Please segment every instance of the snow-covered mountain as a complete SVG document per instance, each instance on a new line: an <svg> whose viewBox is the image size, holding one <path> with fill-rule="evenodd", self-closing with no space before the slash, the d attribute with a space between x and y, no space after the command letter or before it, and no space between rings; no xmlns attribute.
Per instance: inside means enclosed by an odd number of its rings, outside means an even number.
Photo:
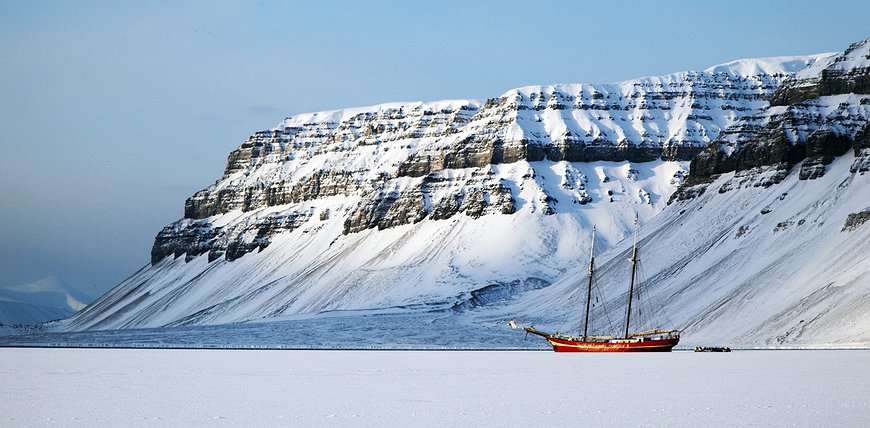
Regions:
<svg viewBox="0 0 870 428"><path fill-rule="evenodd" d="M699 71L613 83L523 87L485 101L462 100L392 104L292 116L271 130L258 132L230 154L222 179L186 200L184 218L164 228L155 239L151 263L74 317L54 327L64 330L128 328L273 320L333 310L366 309L453 309L459 317L485 306L494 317L503 309L546 323L566 323L588 249L591 224L598 225L597 248L609 249L629 234L635 212L640 216L650 256L644 263L657 265L651 284L662 284L657 293L671 293L669 310L690 336L739 338L755 343L776 336L771 329L732 335L714 329L739 310L726 310L712 320L710 304L744 296L714 279L702 281L696 277L727 262L760 276L739 263L765 264L750 255L747 242L789 251L817 234L835 244L867 232L858 225L851 232L831 232L837 220L828 220L813 234L800 232L813 219L794 217L816 205L830 207L816 216L860 213L861 190L847 191L855 205L826 201L834 192L828 183L852 176L848 189L861 189L862 135L868 115L862 83L803 96L828 81L833 68L854 81L865 82L858 57L866 54L866 41L838 54L736 61ZM762 234L782 193L791 195L793 213L774 234ZM736 222L745 229L727 247L734 259L709 247ZM811 285L795 276L793 291L777 298L802 300ZM754 208L761 200L772 206L764 215ZM828 333L817 332L803 337L828 341ZM620 244L603 258L620 259ZM802 238L779 243L790 232ZM603 275L620 270L605 263Z"/></svg>

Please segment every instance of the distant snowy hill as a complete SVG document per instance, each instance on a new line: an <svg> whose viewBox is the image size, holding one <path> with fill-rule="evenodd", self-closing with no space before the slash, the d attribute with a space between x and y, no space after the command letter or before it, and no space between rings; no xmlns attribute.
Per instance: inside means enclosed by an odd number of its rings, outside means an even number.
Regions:
<svg viewBox="0 0 870 428"><path fill-rule="evenodd" d="M12 286L0 287L0 324L31 324L70 317L77 311L85 307L94 298L63 284L58 279L50 277L31 283Z"/></svg>
<svg viewBox="0 0 870 428"><path fill-rule="evenodd" d="M72 318L53 326L59 330L108 329L280 320L332 310L373 309L394 311L449 310L457 317L499 317L517 314L539 322L571 326L593 223L599 228L597 246L614 265L605 265L602 274L615 278L635 212L643 222L645 264L653 275L650 282L688 338L734 339L749 343L777 342L794 317L827 319L834 297L815 307L797 304L815 291L809 278L823 267L794 260L791 266L810 270L790 276L789 291L771 292L772 275L783 277L775 256L822 256L810 243L824 241L835 247L867 234L857 219L847 232L833 231L849 218L860 219L870 200L861 192L867 107L860 61L841 60L865 54L866 42L843 53L736 61L707 69L609 84L571 84L517 88L493 99L404 103L295 115L270 130L256 133L230 154L224 176L186 201L184 218L164 228L155 239L151 263ZM780 341L840 342L831 329L805 327ZM780 305L763 304L750 318L741 312L748 299L733 287L782 300ZM725 332L721 328L736 315L744 323ZM779 307L782 328L774 328L770 312ZM859 273L866 265L857 252L849 252ZM750 249L774 247L761 258ZM617 291L606 297L620 311ZM843 256L824 269L842 268ZM731 278L716 267L741 272Z"/></svg>

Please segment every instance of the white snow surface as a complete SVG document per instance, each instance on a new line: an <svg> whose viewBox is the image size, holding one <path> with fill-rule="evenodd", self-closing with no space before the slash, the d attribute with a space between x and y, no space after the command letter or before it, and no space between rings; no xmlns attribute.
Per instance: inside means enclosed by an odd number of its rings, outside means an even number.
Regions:
<svg viewBox="0 0 870 428"><path fill-rule="evenodd" d="M829 60L840 52L829 52L808 56L785 56L751 59L741 59L725 63L708 68L704 70L705 72L716 73L725 73L742 76L765 74L773 75L778 74L792 74L800 72L807 67Z"/></svg>
<svg viewBox="0 0 870 428"><path fill-rule="evenodd" d="M665 354L558 354L549 352L280 351L26 349L0 348L0 426L138 427L167 426L278 426L359 427L552 426L558 425L687 427L692 426L870 426L870 351L747 351L724 354L681 352Z"/></svg>

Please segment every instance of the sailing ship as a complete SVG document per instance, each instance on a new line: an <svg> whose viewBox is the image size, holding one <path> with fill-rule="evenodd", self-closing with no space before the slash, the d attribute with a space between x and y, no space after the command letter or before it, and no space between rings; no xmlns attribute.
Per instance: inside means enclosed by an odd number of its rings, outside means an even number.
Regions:
<svg viewBox="0 0 870 428"><path fill-rule="evenodd" d="M595 265L594 258L595 228L593 226L592 241L588 271L589 275L587 289L584 326L582 335L575 336L558 333L548 333L537 330L532 326L524 328L527 332L544 337L553 347L555 352L670 352L673 347L679 343L681 330L675 329L668 330L656 329L630 333L630 328L632 308L632 300L634 299L638 260L637 231L638 223L635 217L634 244L631 259L631 278L629 283L627 312L624 333L621 337L613 336L597 336L588 334L590 306Z"/></svg>

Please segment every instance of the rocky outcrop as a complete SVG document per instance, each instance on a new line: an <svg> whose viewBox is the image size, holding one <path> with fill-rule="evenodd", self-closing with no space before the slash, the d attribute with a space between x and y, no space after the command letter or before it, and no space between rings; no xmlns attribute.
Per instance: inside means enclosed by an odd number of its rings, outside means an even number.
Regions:
<svg viewBox="0 0 870 428"><path fill-rule="evenodd" d="M428 213L424 207L422 194L418 190L399 193L379 193L362 202L359 206L346 220L344 226L344 234L353 233L366 229L376 227L380 230L405 224L415 223L425 218Z"/></svg>
<svg viewBox="0 0 870 428"><path fill-rule="evenodd" d="M152 264L156 263L168 256L180 257L184 254L186 262L207 253L210 262L222 257L228 261L232 261L252 251L265 249L271 242L271 237L278 233L293 230L310 218L311 212L292 211L288 213L268 215L264 217L251 219L225 227L218 227L207 221L185 219L167 226L156 236L151 255Z"/></svg>
<svg viewBox="0 0 870 428"><path fill-rule="evenodd" d="M462 213L472 218L478 218L487 214L513 214L515 210L515 203L510 187L501 181L492 184L485 179L481 181L474 179L455 191L437 192L455 184L442 177L432 175L420 182L419 186L405 191L379 192L368 197L349 215L344 224L344 234L353 233L376 227L380 230L401 225L416 223L427 217L437 220L446 219ZM439 198L438 193L443 193Z"/></svg>
<svg viewBox="0 0 870 428"><path fill-rule="evenodd" d="M363 183L356 179L360 174L344 171L317 170L293 183L282 179L271 183L259 182L254 186L247 187L230 184L216 191L204 190L198 192L185 202L185 219L201 219L230 212L234 210L249 211L260 208L296 203L336 195L349 195L359 192L364 185L373 183ZM384 176L374 181L382 183L388 178Z"/></svg>
<svg viewBox="0 0 870 428"><path fill-rule="evenodd" d="M850 45L844 52L828 60L820 62L809 68L798 73L791 79L783 83L782 87L771 97L771 106L780 106L791 105L826 96L849 93L864 94L870 93L870 57L867 52L868 39Z"/></svg>
<svg viewBox="0 0 870 428"><path fill-rule="evenodd" d="M830 164L834 158L842 155L852 148L853 138L835 132L830 129L821 128L808 136L804 144L805 158L801 166L800 174L800 178L804 180L817 178L823 176L825 172L825 166Z"/></svg>
<svg viewBox="0 0 870 428"><path fill-rule="evenodd" d="M739 150L729 153L719 149L717 142L713 143L692 160L690 168L692 182L700 181L704 177L708 177L726 172L750 170L756 168L768 166L778 169L788 169L805 156L804 151L790 142L785 130L773 127L753 131L756 144L744 144Z"/></svg>
<svg viewBox="0 0 870 428"><path fill-rule="evenodd" d="M195 257L210 251L213 243L219 232L209 222L201 221L197 222L177 222L165 227L158 233L151 251L151 262L155 263L170 255L177 257L187 254L188 261Z"/></svg>
<svg viewBox="0 0 870 428"><path fill-rule="evenodd" d="M858 173L862 174L870 170L870 123L864 125L864 128L857 133L853 143L854 151L856 158L850 170L853 173Z"/></svg>
<svg viewBox="0 0 870 428"><path fill-rule="evenodd" d="M691 163L691 173L694 178L708 177L727 172L747 170L762 167L769 167L788 171L799 162L804 161L801 174L804 179L816 178L824 174L824 166L829 164L836 157L845 153L851 148L858 149L861 145L858 131L865 127L870 113L870 106L861 103L863 99L855 94L846 94L841 96L821 98L811 103L804 103L788 107L784 110L771 108L766 114L747 119L725 132L697 156Z"/></svg>
<svg viewBox="0 0 870 428"><path fill-rule="evenodd" d="M863 211L849 214L847 218L841 231L852 231L856 229L868 221L870 221L870 210Z"/></svg>
<svg viewBox="0 0 870 428"><path fill-rule="evenodd" d="M772 169L780 171L774 177L782 178L797 164L802 162L799 177L805 180L821 177L833 159L853 149L857 157L852 172L868 171L867 129L870 111L870 39L852 45L843 53L808 67L784 82L771 98L771 106L760 113L740 119L735 125L724 131L692 160L689 184L709 181L709 177L728 172Z"/></svg>
<svg viewBox="0 0 870 428"><path fill-rule="evenodd" d="M612 142L603 139L587 142L572 139L570 137L545 146L533 144L529 140L481 142L472 140L465 141L445 152L434 154L426 154L416 155L401 164L398 172L399 176L417 177L442 170L475 167L482 167L492 164L512 163L523 160L531 162L546 160L576 162L612 161L647 162L658 159L673 160L690 160L701 151L701 147L689 146L637 146L626 141Z"/></svg>

